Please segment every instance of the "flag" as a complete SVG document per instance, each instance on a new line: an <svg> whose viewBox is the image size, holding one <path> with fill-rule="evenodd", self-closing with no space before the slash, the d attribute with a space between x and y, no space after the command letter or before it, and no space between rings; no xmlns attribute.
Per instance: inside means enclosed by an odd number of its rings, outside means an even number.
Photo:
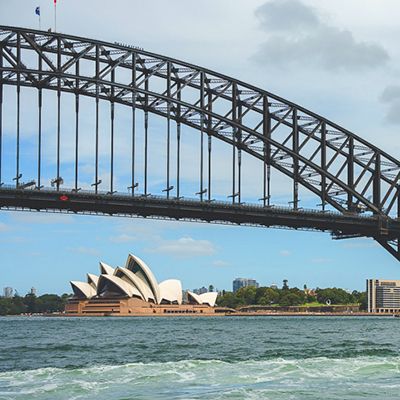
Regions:
<svg viewBox="0 0 400 400"><path fill-rule="evenodd" d="M56 5L57 1L58 0L54 0L54 4Z"/></svg>
<svg viewBox="0 0 400 400"><path fill-rule="evenodd" d="M40 16L40 7L38 7L40 6L36 7L35 12L36 15Z"/></svg>

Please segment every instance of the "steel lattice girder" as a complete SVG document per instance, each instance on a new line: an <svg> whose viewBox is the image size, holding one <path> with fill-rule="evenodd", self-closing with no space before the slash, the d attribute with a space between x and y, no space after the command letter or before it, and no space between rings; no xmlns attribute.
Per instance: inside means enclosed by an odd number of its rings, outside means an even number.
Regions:
<svg viewBox="0 0 400 400"><path fill-rule="evenodd" d="M326 119L295 104L268 92L218 73L174 59L147 52L143 49L60 34L10 27L0 27L0 78L2 84L48 89L96 98L133 107L165 117L199 130L257 158L293 179L293 204L297 209L299 184L321 197L322 205L329 204L342 213L353 212L360 209L388 219L399 218L400 202L400 162L370 143ZM379 242L399 259L398 238L375 237ZM79 68L82 61L87 62L94 73L89 74ZM28 50L38 56L35 66L25 54ZM264 178L264 194L266 199L267 184ZM118 75L118 70L131 72Z"/></svg>

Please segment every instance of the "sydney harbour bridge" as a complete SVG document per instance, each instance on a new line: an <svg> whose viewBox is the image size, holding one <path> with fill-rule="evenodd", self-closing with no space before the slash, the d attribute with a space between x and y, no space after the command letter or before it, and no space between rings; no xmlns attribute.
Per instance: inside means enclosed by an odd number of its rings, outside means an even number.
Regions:
<svg viewBox="0 0 400 400"><path fill-rule="evenodd" d="M139 47L29 29L0 26L0 205L2 209L145 217L327 231L336 239L371 237L400 261L400 162L361 137L306 109L269 92L216 72L175 59L148 52ZM274 197L281 201L286 196L286 206L275 204ZM280 189L280 181L285 181L288 189Z"/></svg>

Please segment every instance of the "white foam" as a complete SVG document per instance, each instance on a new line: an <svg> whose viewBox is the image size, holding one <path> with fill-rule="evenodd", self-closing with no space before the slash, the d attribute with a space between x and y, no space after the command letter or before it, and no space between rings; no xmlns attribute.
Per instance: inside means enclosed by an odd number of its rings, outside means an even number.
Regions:
<svg viewBox="0 0 400 400"><path fill-rule="evenodd" d="M325 389L343 396L343 390L353 390L368 394L379 394L379 388L385 388L387 394L400 392L399 368L400 357L357 357L338 359L320 358L298 359L275 359L255 361L225 362L218 360L189 360L161 363L135 363L120 365L102 365L76 369L45 368L34 370L6 372L0 373L0 398L20 400L20 399L85 400L94 399L98 400L130 397L134 393L141 393L143 398L149 399L178 397L188 399L211 398L215 399L234 398L268 398L280 395L290 396L305 392L312 397ZM147 397L151 394L156 397Z"/></svg>

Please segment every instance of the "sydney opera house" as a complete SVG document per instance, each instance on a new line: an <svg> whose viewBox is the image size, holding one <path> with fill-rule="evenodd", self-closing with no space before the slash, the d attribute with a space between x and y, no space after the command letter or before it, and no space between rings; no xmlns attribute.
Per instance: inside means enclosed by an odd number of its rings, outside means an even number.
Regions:
<svg viewBox="0 0 400 400"><path fill-rule="evenodd" d="M171 279L158 283L149 267L139 258L131 254L127 258L125 266L114 268L100 261L100 276L87 273L87 282L74 281L70 282L74 295L67 303L65 311L67 315L84 316L118 315L122 316L169 315L209 315L215 313L215 304L218 292L210 292L198 295L189 291L187 293L187 300L183 303L182 286L179 280Z"/></svg>

